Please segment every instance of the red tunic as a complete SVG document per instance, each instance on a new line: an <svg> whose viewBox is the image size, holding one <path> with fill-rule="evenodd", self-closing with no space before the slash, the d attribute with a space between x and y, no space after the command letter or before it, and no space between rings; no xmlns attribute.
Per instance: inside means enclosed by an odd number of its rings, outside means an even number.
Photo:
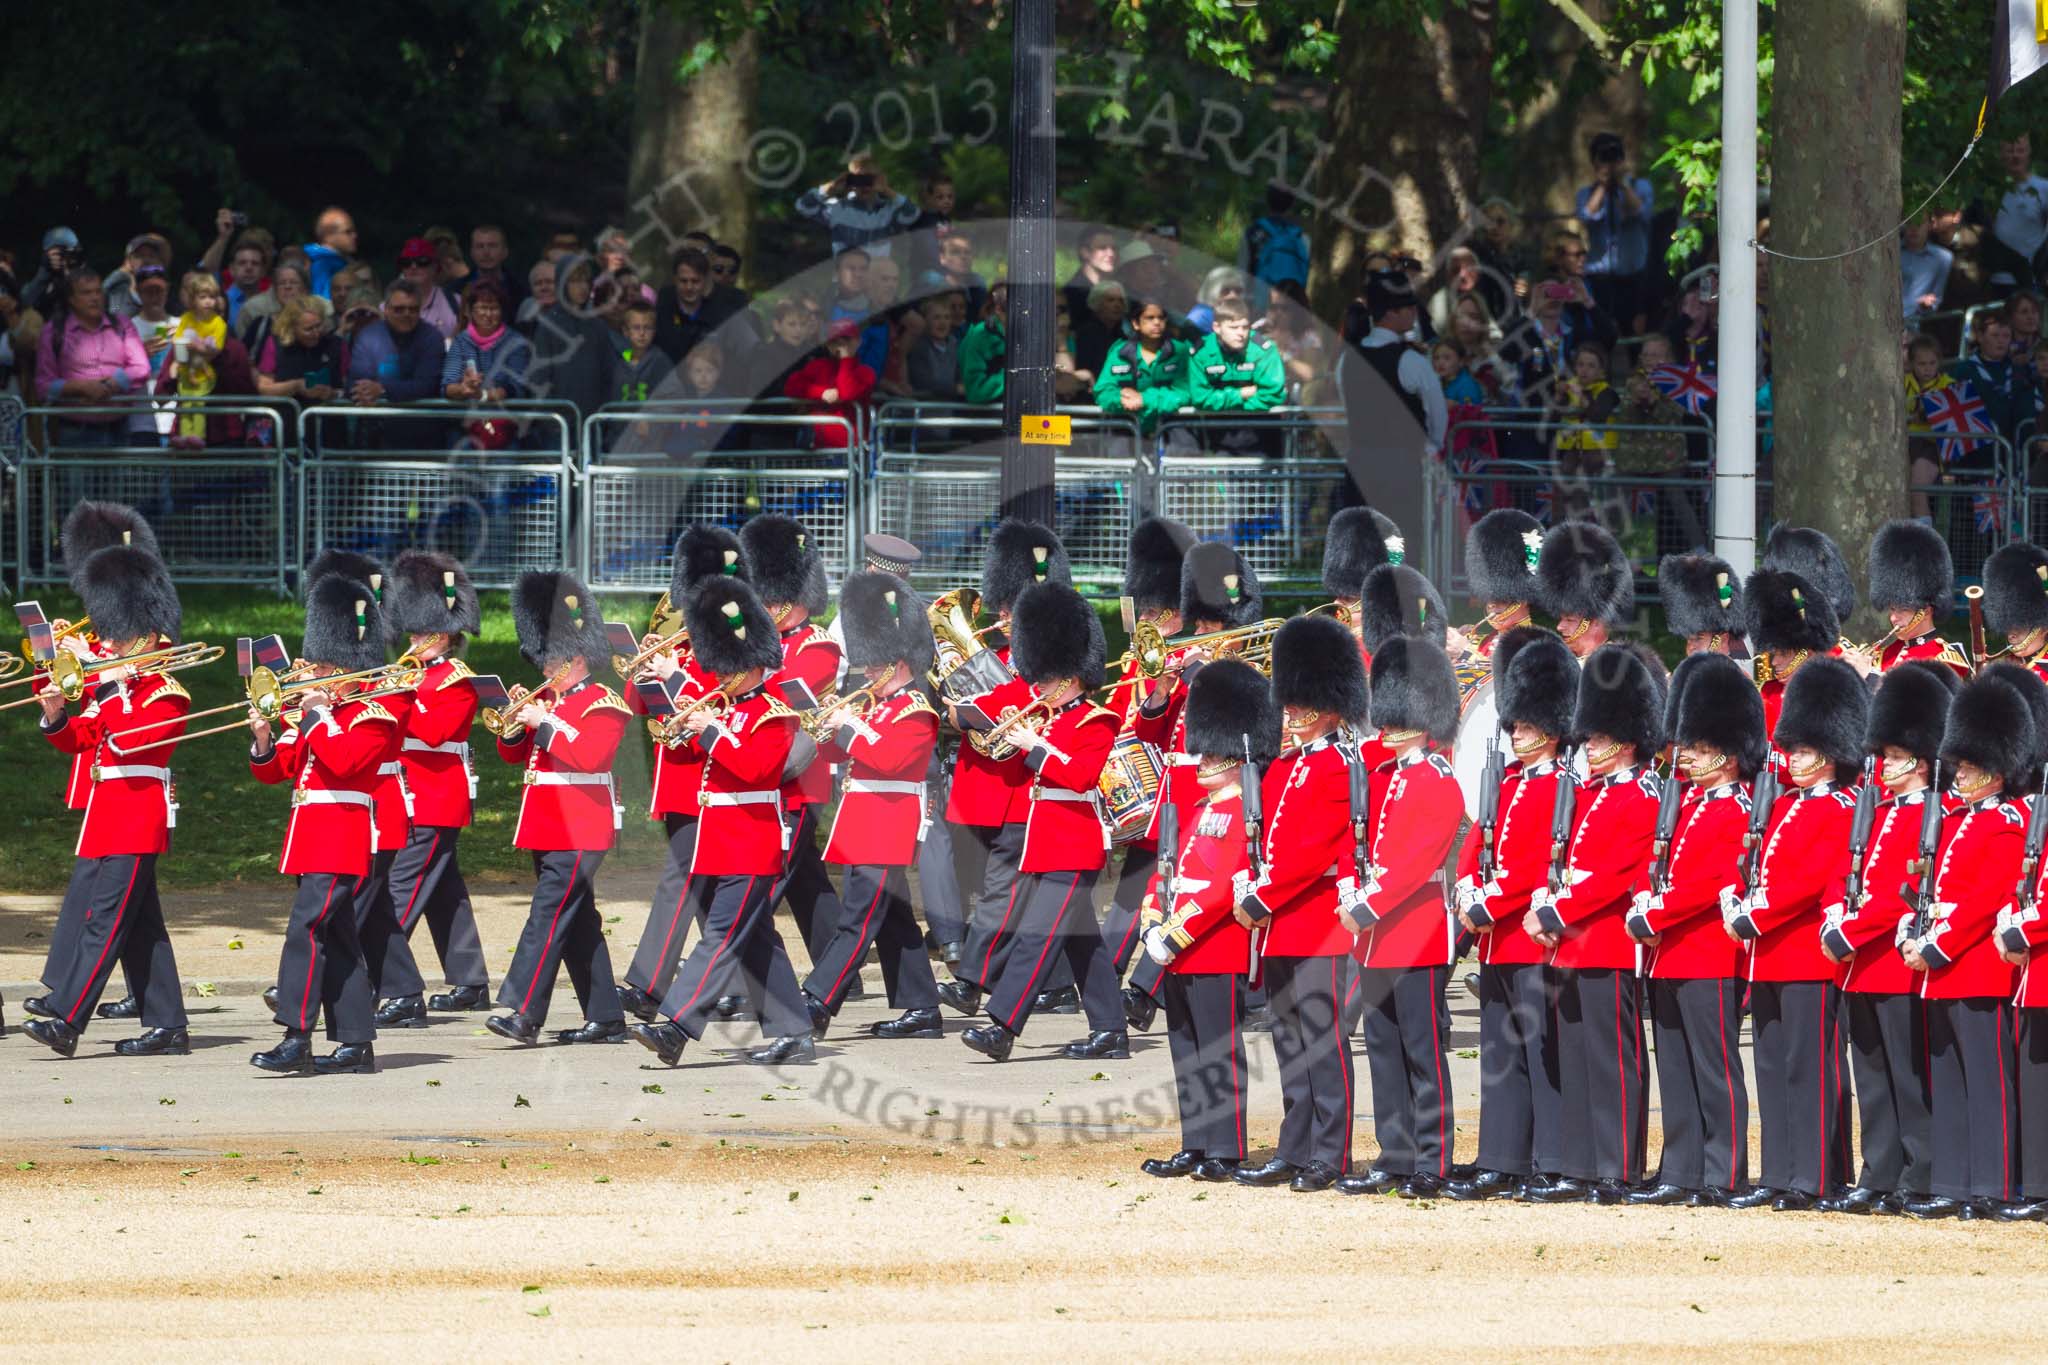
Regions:
<svg viewBox="0 0 2048 1365"><path fill-rule="evenodd" d="M1751 811L1747 790L1732 783L1703 792L1690 789L1685 795L1672 847L1668 887L1642 918L1660 941L1652 948L1648 975L1654 979L1733 979L1742 973L1745 950L1728 935L1721 918L1720 898L1723 888L1740 887L1739 866Z"/></svg>
<svg viewBox="0 0 2048 1365"><path fill-rule="evenodd" d="M1233 878L1249 867L1240 787L1232 784L1206 795L1182 830L1174 883L1169 894L1160 871L1154 870L1147 892L1166 915L1190 913L1181 926L1192 942L1178 952L1166 970L1178 974L1247 974L1252 964L1251 935L1234 917Z"/></svg>
<svg viewBox="0 0 2048 1365"><path fill-rule="evenodd" d="M83 715L62 717L56 729L42 731L54 748L83 760L89 783L76 856L90 858L127 854L160 854L168 852L173 815L170 763L191 705L189 694L172 676L153 672L122 684L103 685ZM109 738L111 731L150 726L125 743Z"/></svg>
<svg viewBox="0 0 2048 1365"><path fill-rule="evenodd" d="M622 698L605 686L587 679L568 689L539 726L498 739L499 754L508 762L524 764L522 799L514 840L515 847L538 851L597 851L611 848L620 821L610 769L631 713Z"/></svg>
<svg viewBox="0 0 2048 1365"><path fill-rule="evenodd" d="M704 764L699 800L701 812L691 872L697 876L777 876L786 866L788 831L782 820L780 780L798 727L798 715L764 686L744 694L690 744L703 754Z"/></svg>
<svg viewBox="0 0 2048 1365"><path fill-rule="evenodd" d="M782 634L784 669L769 680L769 685L780 696L779 686L784 680L799 679L807 685L813 697L822 701L834 690L841 668L842 649L824 632L808 622ZM783 784L784 805L788 810L829 802L832 792L831 763L813 760L796 777Z"/></svg>
<svg viewBox="0 0 2048 1365"><path fill-rule="evenodd" d="M1947 822L1955 833L1945 838L1935 884L1930 929L1920 952L1929 965L1920 993L1928 999L2009 998L2014 992L2018 970L2000 957L1992 935L1999 911L2011 905L2023 855L2026 815L2022 805L1995 797L1966 808Z"/></svg>
<svg viewBox="0 0 2048 1365"><path fill-rule="evenodd" d="M1138 738L1158 748L1165 773L1161 793L1145 833L1138 842L1142 847L1157 848L1164 806L1171 801L1179 821L1191 820L1194 808L1205 795L1196 777L1198 758L1187 753L1185 743L1185 708L1189 684L1177 678L1164 701L1151 713L1139 705L1127 727Z"/></svg>
<svg viewBox="0 0 2048 1365"><path fill-rule="evenodd" d="M384 699L384 704L392 718L397 740L377 771L377 782L373 792L373 813L377 828L376 845L379 850L393 851L404 847L409 837L412 820L410 795L404 779L403 744L409 733L412 703L410 694L400 693Z"/></svg>
<svg viewBox="0 0 2048 1365"><path fill-rule="evenodd" d="M2044 860L2043 866L2037 873L2031 917L2015 926L2027 946L2028 959L2022 967L2013 1002L2024 1008L2048 1008L2048 965L2038 972L2034 970L2042 946L2048 943L2048 915L2044 915L2042 896L2043 883L2048 881L2048 860Z"/></svg>
<svg viewBox="0 0 2048 1365"><path fill-rule="evenodd" d="M1657 781L1653 773L1632 769L1588 782L1578 793L1579 806L1568 854L1567 877L1554 906L1540 914L1542 924L1563 936L1552 961L1560 968L1632 970L1638 965L1640 946L1626 934L1625 920L1635 888L1643 884L1651 856L1658 802Z"/></svg>
<svg viewBox="0 0 2048 1365"><path fill-rule="evenodd" d="M1937 634L1931 632L1911 640L1899 640L1887 645L1881 653L1878 665L1879 672L1888 671L1899 664L1914 660L1923 660L1945 662L1965 680L1970 676L1970 669L1961 652Z"/></svg>
<svg viewBox="0 0 2048 1365"><path fill-rule="evenodd" d="M1020 754L999 761L984 755L964 739L957 752L945 819L956 824L989 827L1024 821L1029 814L1031 775ZM1028 684L1014 678L977 699L977 705L994 721L1005 707L1023 707L1037 694ZM1006 645L996 652L1007 668L1010 652Z"/></svg>
<svg viewBox="0 0 2048 1365"><path fill-rule="evenodd" d="M1027 873L1102 869L1111 843L1098 792L1100 777L1118 732L1116 715L1083 699L1064 703L1040 729L1041 739L1023 754L1024 765L1034 774L1020 870Z"/></svg>
<svg viewBox="0 0 2048 1365"><path fill-rule="evenodd" d="M1846 991L1875 994L1905 994L1918 989L1917 973L1905 964L1897 945L1897 928L1912 912L1901 892L1917 853L1924 802L1930 794L1924 791L1884 801L1864 857L1863 898L1861 906L1841 906L1842 916L1835 927L1837 946L1853 949L1842 985ZM1845 877L1831 889L1830 900L1839 904L1845 891ZM1954 832L1951 825L1944 830L1944 836Z"/></svg>
<svg viewBox="0 0 2048 1365"><path fill-rule="evenodd" d="M67 780L65 803L68 809L83 810L89 801L93 785L91 774L94 760L90 748L74 752ZM81 661L112 658L114 651L94 636L80 637L84 648ZM81 716L96 716L100 703L99 698L100 688L91 686L89 681L86 704ZM40 691L50 682L47 668L38 666L31 671L36 680L30 687L30 691Z"/></svg>
<svg viewBox="0 0 2048 1365"><path fill-rule="evenodd" d="M819 763L843 763L848 767L841 797L827 840L824 861L844 865L903 867L914 863L927 811L926 773L930 755L937 741L939 718L921 690L913 684L872 706L861 723L843 726L821 749Z"/></svg>
<svg viewBox="0 0 2048 1365"><path fill-rule="evenodd" d="M1735 919L1735 929L1750 945L1747 980L1775 982L1839 980L1842 969L1822 952L1820 937L1831 888L1839 883L1847 862L1848 841L1854 815L1854 796L1825 783L1780 797L1771 814L1757 885L1747 898L1749 908Z"/></svg>
<svg viewBox="0 0 2048 1365"><path fill-rule="evenodd" d="M653 747L653 766L649 818L657 820L672 814L695 818L699 815L698 794L702 781L703 752L696 744L682 743L671 746L656 742ZM707 694L717 686L717 679L700 668L688 653L680 655L683 683L677 706ZM630 710L637 715L647 714L637 688L633 688L625 696Z"/></svg>
<svg viewBox="0 0 2048 1365"><path fill-rule="evenodd" d="M1491 923L1492 928L1480 937L1479 952L1483 965L1525 965L1546 962L1550 952L1527 935L1522 923L1534 892L1546 884L1550 857L1550 836L1558 785L1557 765L1553 760L1528 769L1511 768L1502 782L1495 847L1495 879L1484 887L1487 898L1474 917L1476 923ZM1481 830L1475 823L1468 836L1459 862L1459 879L1478 877Z"/></svg>
<svg viewBox="0 0 2048 1365"><path fill-rule="evenodd" d="M1328 736L1284 754L1268 767L1262 785L1264 875L1246 902L1256 917L1266 916L1261 954L1272 957L1312 957L1345 954L1353 948L1354 937L1336 916L1340 870L1350 865L1353 852L1347 758L1332 737Z"/></svg>
<svg viewBox="0 0 2048 1365"><path fill-rule="evenodd" d="M467 740L479 705L469 666L458 658L442 658L429 665L413 697L401 753L406 785L413 797L413 823L438 828L460 828L471 824L476 783Z"/></svg>
<svg viewBox="0 0 2048 1365"><path fill-rule="evenodd" d="M1450 764L1442 755L1418 753L1404 761L1389 761L1373 772L1370 853L1373 881L1364 888L1365 899L1353 915L1363 927L1352 953L1361 964L1379 969L1447 966L1453 959L1455 925L1446 902L1442 872L1464 815L1463 797Z"/></svg>
<svg viewBox="0 0 2048 1365"><path fill-rule="evenodd" d="M391 714L380 702L343 699L334 708L311 711L277 737L271 753L261 761L251 757L251 772L258 780L268 785L291 784L292 806L278 871L286 875L329 873L360 878L368 874L376 840L372 811L378 768L398 752L399 733Z"/></svg>

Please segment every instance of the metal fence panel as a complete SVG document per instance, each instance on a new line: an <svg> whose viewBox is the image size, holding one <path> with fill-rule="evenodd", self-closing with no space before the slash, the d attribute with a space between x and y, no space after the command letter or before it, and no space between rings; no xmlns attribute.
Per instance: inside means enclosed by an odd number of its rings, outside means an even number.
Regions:
<svg viewBox="0 0 2048 1365"><path fill-rule="evenodd" d="M1200 537L1223 540L1235 546L1268 591L1312 591L1320 586L1323 536L1331 516L1342 504L1349 471L1340 459L1266 460L1243 457L1180 456L1169 451L1161 456L1156 498L1159 514L1184 523Z"/></svg>

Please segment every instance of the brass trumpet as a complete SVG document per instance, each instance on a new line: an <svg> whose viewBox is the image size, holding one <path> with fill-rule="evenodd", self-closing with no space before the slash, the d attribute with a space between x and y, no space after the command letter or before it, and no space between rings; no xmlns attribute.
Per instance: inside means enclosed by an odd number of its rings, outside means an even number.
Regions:
<svg viewBox="0 0 2048 1365"><path fill-rule="evenodd" d="M722 716L733 706L733 689L744 674L736 674L720 679L718 687L711 692L691 700L669 716L650 722L650 733L656 743L672 748L682 743L687 736L682 726L684 720L700 711L709 710L712 720Z"/></svg>
<svg viewBox="0 0 2048 1365"><path fill-rule="evenodd" d="M89 640L96 638L91 632L91 616L84 616L75 621L58 619L51 622L53 643L74 636ZM26 636L19 646L24 665L36 663L33 643Z"/></svg>
<svg viewBox="0 0 2048 1365"><path fill-rule="evenodd" d="M990 758L998 761L1014 757L1020 750L1006 738L1009 734L1035 716L1049 720L1053 710L1040 695L1021 707L1006 707L996 719L997 723L986 732L969 732L967 738L976 750Z"/></svg>
<svg viewBox="0 0 2048 1365"><path fill-rule="evenodd" d="M1897 639L1902 629L1894 626L1887 634L1870 644L1860 644L1843 637L1838 637L1838 647L1845 652L1853 651L1865 654L1874 664L1878 662L1882 650Z"/></svg>
<svg viewBox="0 0 2048 1365"><path fill-rule="evenodd" d="M814 740L823 740L829 733L824 728L826 717L843 708L851 708L856 716L864 720L866 714L879 700L876 695L878 684L869 683L847 694L828 696L821 700L815 709L803 717L801 723L804 730Z"/></svg>
<svg viewBox="0 0 2048 1365"><path fill-rule="evenodd" d="M575 661L566 662L536 687L531 689L515 686L508 692L508 700L502 708L492 707L483 709L478 716L478 722L488 733L501 738L510 731L520 728L511 719L527 702L540 694L558 688L572 669Z"/></svg>
<svg viewBox="0 0 2048 1365"><path fill-rule="evenodd" d="M222 647L198 642L185 643L124 656L84 660L67 651L60 652L48 662L49 680L68 701L77 701L83 694L89 679L99 673L122 667L132 668L138 672L170 672L210 665L225 657ZM0 706L0 710L39 703L41 688L36 693ZM15 681L31 682L32 678Z"/></svg>
<svg viewBox="0 0 2048 1365"><path fill-rule="evenodd" d="M629 680L657 656L665 652L689 648L689 633L686 627L661 636L632 656L614 655L612 663L620 679Z"/></svg>

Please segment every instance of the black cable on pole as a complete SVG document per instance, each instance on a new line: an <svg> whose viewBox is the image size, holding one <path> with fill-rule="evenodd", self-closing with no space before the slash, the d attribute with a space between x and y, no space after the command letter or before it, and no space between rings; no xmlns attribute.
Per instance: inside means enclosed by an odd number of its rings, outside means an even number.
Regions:
<svg viewBox="0 0 2048 1365"><path fill-rule="evenodd" d="M1053 0L1018 0L1012 7L1013 45L1009 251L1008 266L1009 295L1001 493L1004 513L1053 525L1055 447L1022 444L1020 430L1023 418L1054 410L1056 137L1053 100L1055 65Z"/></svg>

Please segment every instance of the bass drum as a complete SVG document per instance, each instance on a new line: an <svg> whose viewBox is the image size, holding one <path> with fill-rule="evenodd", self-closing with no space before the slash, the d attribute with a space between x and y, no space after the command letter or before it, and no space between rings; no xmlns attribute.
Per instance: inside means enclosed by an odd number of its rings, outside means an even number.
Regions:
<svg viewBox="0 0 2048 1365"><path fill-rule="evenodd" d="M1499 721L1493 682L1489 677L1466 693L1452 756L1453 771L1461 791L1468 820L1477 820L1480 808L1480 795L1488 759L1489 746L1494 742Z"/></svg>

